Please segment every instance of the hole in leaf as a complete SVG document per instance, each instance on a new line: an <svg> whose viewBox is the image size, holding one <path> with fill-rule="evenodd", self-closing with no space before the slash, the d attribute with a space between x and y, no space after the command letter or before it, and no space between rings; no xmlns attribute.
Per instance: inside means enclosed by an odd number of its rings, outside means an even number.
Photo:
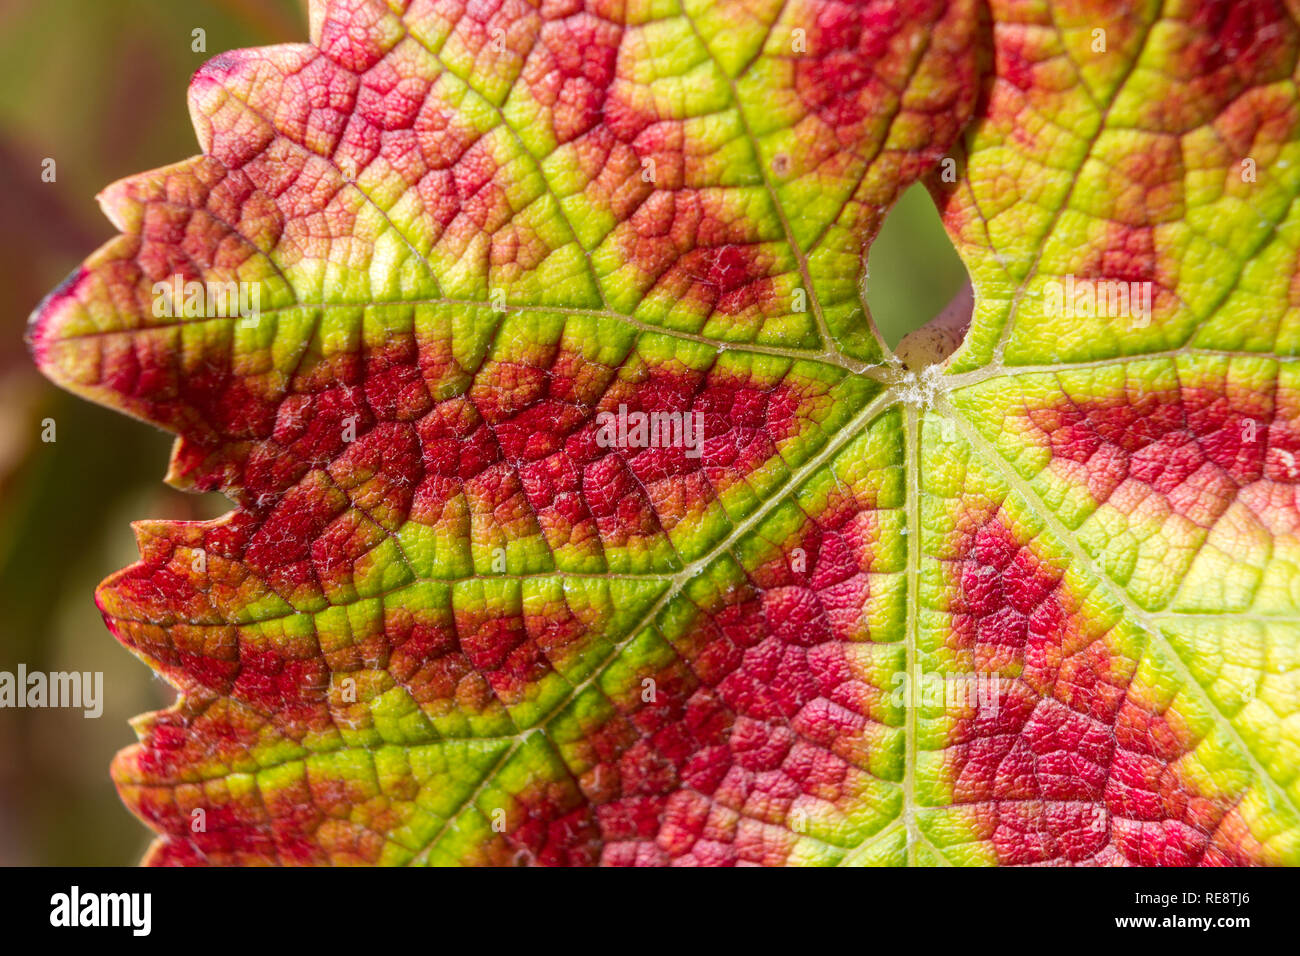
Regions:
<svg viewBox="0 0 1300 956"><path fill-rule="evenodd" d="M866 296L876 328L888 346L897 351L904 338L945 313L943 326L959 326L970 317L970 301L963 296L969 285L968 273L945 231L933 201L924 187L918 184L907 189L888 214L869 251ZM930 336L930 330L915 337L898 353L908 365L927 364L944 359L960 341L956 331ZM944 338L943 346L927 340Z"/></svg>

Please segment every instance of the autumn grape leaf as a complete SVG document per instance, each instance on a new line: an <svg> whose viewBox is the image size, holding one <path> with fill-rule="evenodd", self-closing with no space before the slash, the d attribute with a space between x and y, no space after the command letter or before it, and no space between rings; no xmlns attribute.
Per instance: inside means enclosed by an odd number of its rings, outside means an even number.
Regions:
<svg viewBox="0 0 1300 956"><path fill-rule="evenodd" d="M223 54L197 72L189 96L203 156L110 186L101 202L120 231L37 310L29 335L39 367L61 385L177 433L170 483L229 494L238 507L221 521L137 524L142 561L105 582L97 596L112 632L181 691L175 708L142 717L112 772L127 805L157 832L149 863L1275 864L1300 862L1300 283L1300 108L1296 9L1277 0L1048 2L903 0L314 0L310 43ZM960 348L950 326L920 332L894 355L874 333L863 296L865 250L895 198L918 180L929 185L974 282L974 317Z"/></svg>

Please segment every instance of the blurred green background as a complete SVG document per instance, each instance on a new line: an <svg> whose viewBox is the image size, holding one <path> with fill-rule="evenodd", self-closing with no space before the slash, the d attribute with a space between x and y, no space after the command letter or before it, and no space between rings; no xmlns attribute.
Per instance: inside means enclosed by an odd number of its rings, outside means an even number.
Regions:
<svg viewBox="0 0 1300 956"><path fill-rule="evenodd" d="M26 318L45 294L113 233L93 197L113 180L197 153L184 97L190 76L205 60L226 49L306 39L304 0L0 0L0 175L7 186L0 209L0 610L0 669L103 671L105 712L95 721L74 710L0 710L0 865L49 864L94 865L135 863L148 841L145 829L120 805L107 773L114 752L134 741L128 718L169 704L174 694L107 633L92 600L98 581L137 558L128 522L137 518L212 518L228 509L223 497L182 495L161 483L172 438L151 428L53 389L34 372L22 341ZM929 197L914 187L891 215L871 253L869 298L878 326L891 344L938 312L964 281L965 273L943 232ZM55 419L58 440L42 443L41 422ZM41 182L42 161L57 162L57 182ZM206 52L192 51L192 30L206 30Z"/></svg>
<svg viewBox="0 0 1300 956"><path fill-rule="evenodd" d="M877 331L891 347L896 347L905 334L920 327L943 310L968 281L968 273L943 229L939 214L928 192L920 185L909 188L890 211L869 251L866 296Z"/></svg>

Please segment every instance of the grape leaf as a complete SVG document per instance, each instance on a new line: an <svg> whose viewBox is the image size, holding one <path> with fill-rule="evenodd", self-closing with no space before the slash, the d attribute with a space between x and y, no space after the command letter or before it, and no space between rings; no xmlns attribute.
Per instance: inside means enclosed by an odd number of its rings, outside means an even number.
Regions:
<svg viewBox="0 0 1300 956"><path fill-rule="evenodd" d="M1300 314L1295 305L1300 222L1300 26L1278 0L992 2L921 0L314 0L310 43L223 54L199 70L189 95L203 156L110 186L101 201L120 233L39 307L29 333L37 363L56 383L177 433L168 482L228 494L238 507L217 522L137 524L142 561L108 579L97 596L112 632L181 691L174 708L137 719L140 740L112 768L125 803L157 832L150 864L334 863L755 864L1279 864L1300 862ZM903 188L928 184L974 281L974 316L963 340L943 324L890 352L874 333L863 295L865 249ZM220 297L247 289L245 316Z"/></svg>

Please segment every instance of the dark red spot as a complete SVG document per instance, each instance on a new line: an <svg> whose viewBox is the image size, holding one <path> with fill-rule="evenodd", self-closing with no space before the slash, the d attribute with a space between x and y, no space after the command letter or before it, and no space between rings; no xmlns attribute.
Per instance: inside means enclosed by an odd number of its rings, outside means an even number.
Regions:
<svg viewBox="0 0 1300 956"><path fill-rule="evenodd" d="M974 665L974 674L998 677L996 709L959 720L950 737L949 753L955 762L954 800L980 807L982 824L1004 864L1127 862L1142 865L1193 865L1241 858L1217 833L1233 806L1230 801L1198 795L1173 765L1197 743L1162 714L1148 710L1128 688L1137 662L1116 659L1100 632L1089 634L1066 614L1061 571L1046 564L1014 536L1001 513L994 511L962 541L950 571L956 594L951 608L954 648Z"/></svg>

